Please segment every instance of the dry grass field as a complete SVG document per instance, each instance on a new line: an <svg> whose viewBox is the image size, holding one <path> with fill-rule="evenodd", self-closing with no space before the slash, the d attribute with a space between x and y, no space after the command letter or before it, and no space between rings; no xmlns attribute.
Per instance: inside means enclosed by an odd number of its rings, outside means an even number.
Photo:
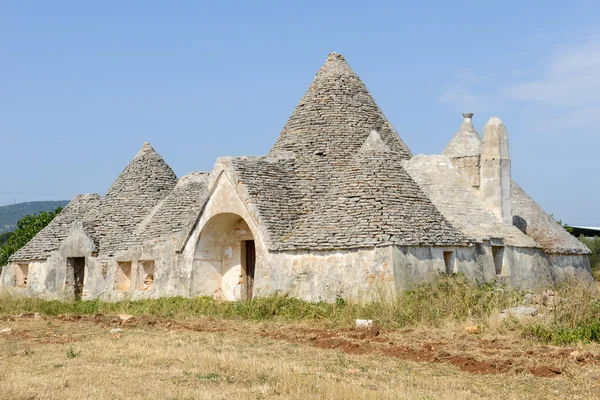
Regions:
<svg viewBox="0 0 600 400"><path fill-rule="evenodd" d="M590 344L558 348L521 338L509 329L471 334L464 331L464 324L449 324L438 328L374 329L330 328L319 322L256 322L202 317L175 319L140 316L124 321L118 316L84 316L70 315L50 317L30 313L19 316L4 316L0 321L0 329L9 328L10 332L0 333L0 398L8 399L383 399L600 399L600 346ZM111 333L112 328L124 329L120 332Z"/></svg>
<svg viewBox="0 0 600 400"><path fill-rule="evenodd" d="M280 295L243 302L220 302L207 298L165 298L132 302L107 303L96 300L69 303L0 295L0 399L430 399L600 399L600 292L588 282L575 282L556 289L551 295L532 295L492 285L477 286L460 276L441 276L406 292L366 303L342 301L310 303ZM525 302L539 308L540 316L499 319L499 311ZM354 318L373 318L378 324L370 329L355 329Z"/></svg>

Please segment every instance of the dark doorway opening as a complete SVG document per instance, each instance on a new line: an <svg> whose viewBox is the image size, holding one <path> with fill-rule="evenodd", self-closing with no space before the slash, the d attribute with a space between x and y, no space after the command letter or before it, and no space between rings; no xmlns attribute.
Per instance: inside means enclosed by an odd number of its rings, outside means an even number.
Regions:
<svg viewBox="0 0 600 400"><path fill-rule="evenodd" d="M245 270L246 280L246 299L248 300L252 299L253 295L254 278L256 257L255 248L255 244L254 240L247 240L242 242L242 260L245 264L243 266Z"/></svg>
<svg viewBox="0 0 600 400"><path fill-rule="evenodd" d="M81 300L83 289L84 278L85 268L85 257L75 257L71 258L67 258L67 271L65 283L65 290L69 296L76 300Z"/></svg>

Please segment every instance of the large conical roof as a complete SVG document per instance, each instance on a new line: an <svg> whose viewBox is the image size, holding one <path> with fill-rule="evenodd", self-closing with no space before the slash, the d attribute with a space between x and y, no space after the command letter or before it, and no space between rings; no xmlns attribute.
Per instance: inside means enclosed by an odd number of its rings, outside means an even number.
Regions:
<svg viewBox="0 0 600 400"><path fill-rule="evenodd" d="M464 119L462 124L458 131L453 138L448 144L442 153L444 155L451 158L456 158L478 156L481 154L481 138L475 129L472 122L473 113L464 113L463 115Z"/></svg>
<svg viewBox="0 0 600 400"><path fill-rule="evenodd" d="M292 151L297 158L313 159L316 154L322 162L342 168L342 164L358 150L373 129L377 130L385 143L401 157L408 159L411 155L408 148L400 138L377 105L364 84L340 54L331 53L287 122L273 148L272 153L279 151Z"/></svg>
<svg viewBox="0 0 600 400"><path fill-rule="evenodd" d="M377 132L373 131L360 149L343 171L335 176L335 183L316 203L313 211L304 218L295 230L289 234L283 247L318 250L392 245L467 245L467 239L444 218L416 183L403 168L403 160L385 144Z"/></svg>
<svg viewBox="0 0 600 400"><path fill-rule="evenodd" d="M295 212L282 226L292 227L299 223L298 218L313 212L318 201L337 184L338 174L344 171L353 158L360 150L372 131L377 131L383 145L390 150L389 156L401 161L411 158L411 153L384 115L363 83L340 54L331 53L285 125L269 155L278 156L285 154L289 161L281 162L294 171L290 174L277 178L287 186L294 184L294 192L298 197L294 204Z"/></svg>

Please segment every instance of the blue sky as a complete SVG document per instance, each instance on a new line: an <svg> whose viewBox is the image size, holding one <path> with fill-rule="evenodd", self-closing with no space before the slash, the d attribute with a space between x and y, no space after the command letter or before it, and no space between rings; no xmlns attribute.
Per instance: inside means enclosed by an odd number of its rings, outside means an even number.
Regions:
<svg viewBox="0 0 600 400"><path fill-rule="evenodd" d="M600 180L597 154L600 145L600 3L596 1L412 2L344 2L118 1L88 2L0 1L0 150L4 173L0 175L0 204L34 200L71 198L75 193L104 193L146 140L151 142L180 177L194 170L210 170L217 156L265 155L329 52L342 53L364 82L397 131L414 153L439 153L461 125L463 111L475 112L474 122L479 133L490 116L498 115L508 127L511 149L513 178L549 212L571 224L600 226Z"/></svg>

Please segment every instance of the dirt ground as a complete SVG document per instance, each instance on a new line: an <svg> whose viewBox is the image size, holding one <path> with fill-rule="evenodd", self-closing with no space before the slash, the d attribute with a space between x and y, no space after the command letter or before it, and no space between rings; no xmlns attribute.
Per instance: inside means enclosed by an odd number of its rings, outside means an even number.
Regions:
<svg viewBox="0 0 600 400"><path fill-rule="evenodd" d="M593 345L574 347L544 346L512 334L466 333L463 328L383 330L376 327L366 330L334 329L297 323L255 322L213 319L173 320L98 315L93 317L75 316L47 317L28 315L0 317L0 330L11 330L0 334L0 399L128 399L132 398L187 399L432 399L587 399L600 398L600 347Z"/></svg>

